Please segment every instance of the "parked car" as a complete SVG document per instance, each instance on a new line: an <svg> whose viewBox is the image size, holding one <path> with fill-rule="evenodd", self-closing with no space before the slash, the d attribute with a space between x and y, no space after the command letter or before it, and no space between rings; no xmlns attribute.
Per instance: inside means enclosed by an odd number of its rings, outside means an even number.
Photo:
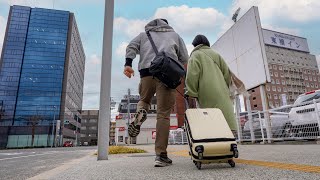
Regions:
<svg viewBox="0 0 320 180"><path fill-rule="evenodd" d="M63 147L73 147L74 146L72 141L66 141L65 143L64 141Z"/></svg>
<svg viewBox="0 0 320 180"><path fill-rule="evenodd" d="M291 108L291 106L284 106L270 110L269 114L270 120L271 130L272 136L273 138L290 137L291 135L291 128L289 119L288 115ZM264 113L260 113L261 118L261 126L260 124L259 114L254 114L252 117L252 125L254 134L256 138L262 138L261 127L262 124L262 126L264 137L267 137L266 126L266 122L264 117ZM249 139L251 138L250 127L250 123L251 122L247 121L246 122L243 129L243 138L245 139Z"/></svg>
<svg viewBox="0 0 320 180"><path fill-rule="evenodd" d="M294 136L303 137L313 137L320 136L316 109L313 100L317 100L320 99L320 90L314 90L316 91L312 91L299 95L296 101L295 102L293 107L289 113L289 119L291 128L293 132ZM316 101L317 109L319 109L320 111L320 101Z"/></svg>

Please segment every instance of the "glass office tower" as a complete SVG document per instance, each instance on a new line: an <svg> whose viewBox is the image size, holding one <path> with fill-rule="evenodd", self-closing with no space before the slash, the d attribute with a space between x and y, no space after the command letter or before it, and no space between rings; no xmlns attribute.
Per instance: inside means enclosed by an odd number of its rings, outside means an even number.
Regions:
<svg viewBox="0 0 320 180"><path fill-rule="evenodd" d="M9 13L7 26L0 63L0 148L61 145L65 141L70 140L75 141L81 126L81 118L80 114L82 107L83 86L84 72L85 56L75 19L74 14L66 11L27 7L21 6L11 6Z"/></svg>

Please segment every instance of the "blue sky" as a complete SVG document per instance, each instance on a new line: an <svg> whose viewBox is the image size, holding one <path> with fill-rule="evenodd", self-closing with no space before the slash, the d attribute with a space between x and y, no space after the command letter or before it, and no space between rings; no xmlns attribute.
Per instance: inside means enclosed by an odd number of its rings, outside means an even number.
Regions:
<svg viewBox="0 0 320 180"><path fill-rule="evenodd" d="M294 1L290 0L198 0L132 0L115 0L115 13L113 47L112 78L112 95L115 100L120 100L129 87L136 94L139 81L138 74L132 79L125 78L122 73L124 61L125 48L128 42L140 32L144 30L144 25L149 21L155 18L160 17L168 19L169 23L181 36L187 45L189 51L192 50L191 42L195 35L200 33L206 35L212 44L232 25L231 17L233 12L239 7L242 7L240 16L248 10L251 6L256 5L259 9L262 25L265 28L305 37L308 39L309 47L312 54L320 56L320 37L319 33L320 27L320 4L319 0L298 0ZM84 96L84 108L93 109L97 109L99 104L100 78L101 59L104 6L104 0L53 0L0 0L0 50L2 47L2 42L5 30L9 6L13 4L24 5L34 7L53 8L70 11L75 13L86 55L86 66ZM135 71L138 61L138 59L134 59Z"/></svg>

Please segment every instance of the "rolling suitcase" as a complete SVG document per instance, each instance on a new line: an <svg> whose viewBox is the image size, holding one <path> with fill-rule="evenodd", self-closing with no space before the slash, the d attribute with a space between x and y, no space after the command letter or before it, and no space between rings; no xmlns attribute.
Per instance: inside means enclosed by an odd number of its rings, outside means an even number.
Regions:
<svg viewBox="0 0 320 180"><path fill-rule="evenodd" d="M213 108L203 109L197 108L195 109L187 109L185 113L185 128L190 149L189 154L195 165L200 170L202 164L217 163L229 163L231 167L235 167L235 163L232 158L238 158L237 141L236 143L235 138L228 125L221 110ZM188 101L187 106L188 108Z"/></svg>

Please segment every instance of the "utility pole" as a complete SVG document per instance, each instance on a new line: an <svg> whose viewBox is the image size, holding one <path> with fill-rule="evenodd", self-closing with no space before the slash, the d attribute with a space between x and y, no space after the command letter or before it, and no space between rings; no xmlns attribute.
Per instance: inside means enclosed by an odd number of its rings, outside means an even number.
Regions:
<svg viewBox="0 0 320 180"><path fill-rule="evenodd" d="M128 130L129 125L131 116L130 113L130 97L131 95L130 88L128 89L127 102L127 111L128 115L127 122L126 132L125 137L126 135L125 139L126 137L126 143L128 144L130 143L129 139Z"/></svg>
<svg viewBox="0 0 320 180"><path fill-rule="evenodd" d="M56 106L53 106L54 110L54 118L52 124L52 140L51 149L53 146L53 144L55 144L54 130L55 124L55 116Z"/></svg>
<svg viewBox="0 0 320 180"><path fill-rule="evenodd" d="M105 0L104 28L103 35L102 59L101 74L100 97L99 115L98 126L98 160L108 160L109 139L110 123L111 112L110 111L110 100L111 78L112 54L112 44L113 32L114 10L114 0Z"/></svg>

